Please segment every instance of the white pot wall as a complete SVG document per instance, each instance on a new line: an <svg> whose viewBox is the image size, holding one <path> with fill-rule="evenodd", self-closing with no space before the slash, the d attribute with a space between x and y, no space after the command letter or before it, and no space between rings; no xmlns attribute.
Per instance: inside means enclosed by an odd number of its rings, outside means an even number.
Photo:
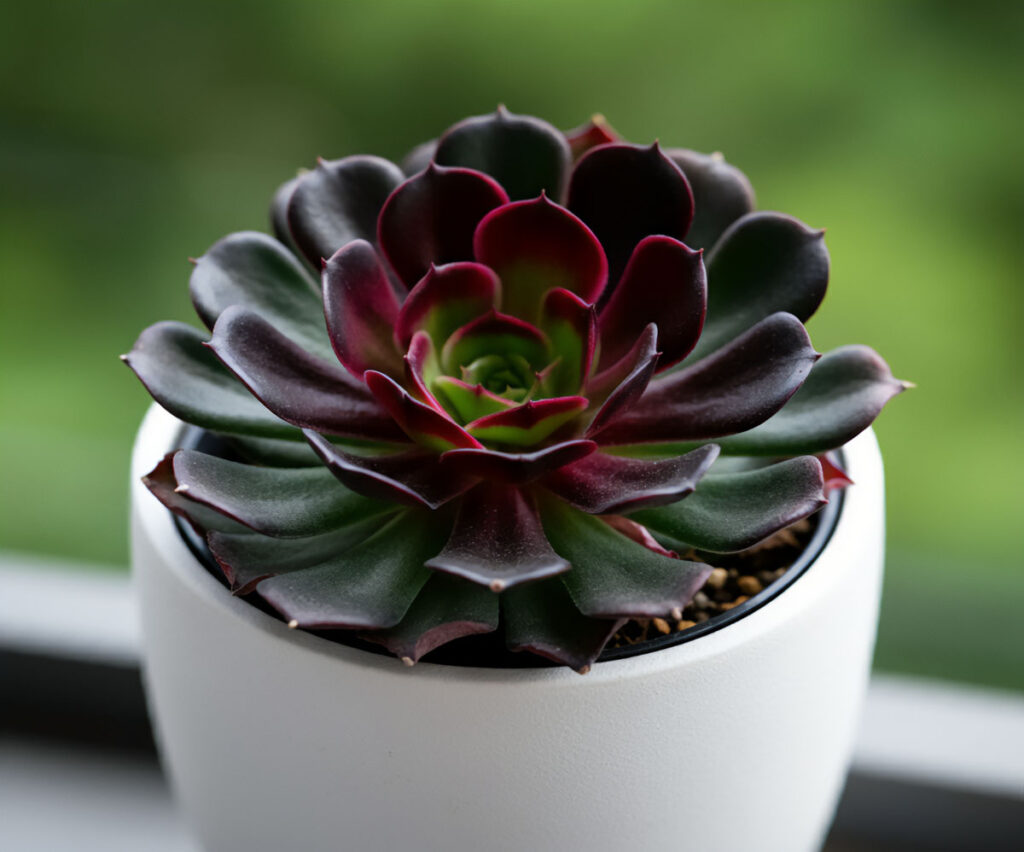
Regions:
<svg viewBox="0 0 1024 852"><path fill-rule="evenodd" d="M770 603L724 629L675 647L629 659L596 664L586 677L564 669L493 670L420 664L409 670L395 660L332 643L287 627L231 595L200 566L179 536L169 514L139 482L179 437L181 424L154 405L141 427L132 463L133 566L142 608L147 691L163 759L185 814L208 852L414 850L535 852L635 848L800 852L820 847L841 789L869 670L877 618L883 551L883 478L877 443L869 430L846 447L847 466L854 481L830 543L806 573Z"/></svg>

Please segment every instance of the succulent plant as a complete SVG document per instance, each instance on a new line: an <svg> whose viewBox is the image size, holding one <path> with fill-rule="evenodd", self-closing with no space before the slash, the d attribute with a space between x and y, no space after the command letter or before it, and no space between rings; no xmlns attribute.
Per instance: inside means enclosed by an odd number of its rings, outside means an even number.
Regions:
<svg viewBox="0 0 1024 852"><path fill-rule="evenodd" d="M276 239L256 232L232 233L194 263L191 298L211 337L185 324L163 321L144 331L126 360L158 402L177 417L229 439L233 459L185 449L169 454L145 479L155 496L200 531L234 592L259 594L294 627L344 630L381 644L408 663L458 637L501 630L505 644L586 671L625 620L678 614L703 583L712 566L676 556L691 550L737 552L819 509L827 499L820 457L862 431L904 386L867 346L843 347L820 357L803 327L825 295L830 264L822 233L780 213L756 212L748 180L719 156L624 143L600 118L565 134L537 118L499 112L462 121L397 165L372 155L325 161L281 187L270 211Z"/></svg>

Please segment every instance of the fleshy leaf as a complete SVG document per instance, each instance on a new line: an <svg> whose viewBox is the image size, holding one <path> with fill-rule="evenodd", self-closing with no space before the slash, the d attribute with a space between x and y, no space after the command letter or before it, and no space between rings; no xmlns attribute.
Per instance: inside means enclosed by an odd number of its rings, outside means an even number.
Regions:
<svg viewBox="0 0 1024 852"><path fill-rule="evenodd" d="M541 312L540 327L550 342L552 354L558 357L544 384L545 391L551 395L574 394L579 393L591 371L597 343L597 322L594 307L570 291L562 288L554 288L545 295Z"/></svg>
<svg viewBox="0 0 1024 852"><path fill-rule="evenodd" d="M705 328L690 360L703 357L741 334L769 315L781 311L789 312L804 322L814 313L825 295L829 274L829 255L824 243L823 231L812 229L792 217L772 212L750 213L734 222L707 256L708 306Z"/></svg>
<svg viewBox="0 0 1024 852"><path fill-rule="evenodd" d="M441 362L446 373L457 373L460 367L470 365L479 358L492 355L507 356L513 354L521 356L535 370L546 364L548 352L548 340L534 325L515 317L492 310L462 327L450 336L442 349Z"/></svg>
<svg viewBox="0 0 1024 852"><path fill-rule="evenodd" d="M358 455L344 450L332 444L319 434L305 430L306 438L332 474L347 487L365 496L385 501L436 509L467 490L476 482L477 478L469 474L456 475L439 461L436 455L418 450L394 454Z"/></svg>
<svg viewBox="0 0 1024 852"><path fill-rule="evenodd" d="M542 195L535 199L510 203L491 211L478 225L473 240L475 259L494 269L502 280L504 312L535 322L544 293L555 287L562 287L575 293L586 302L594 302L606 284L608 269L604 251L591 230L575 215Z"/></svg>
<svg viewBox="0 0 1024 852"><path fill-rule="evenodd" d="M436 162L445 165L466 167L486 173L498 181L512 200L532 198L545 191L556 199L561 199L570 158L568 142L558 130L546 122L530 116L512 114L500 106L494 114L469 118L451 127L440 139L435 155Z"/></svg>
<svg viewBox="0 0 1024 852"><path fill-rule="evenodd" d="M755 428L720 440L723 452L728 454L777 456L822 453L840 447L870 425L888 401L908 388L910 384L894 378L886 362L870 347L851 344L826 353L810 372L802 387L777 414Z"/></svg>
<svg viewBox="0 0 1024 852"><path fill-rule="evenodd" d="M673 503L691 494L719 453L717 445L709 444L685 455L663 460L643 460L596 453L552 473L543 480L543 485L577 509L593 514L623 513L643 506L658 506Z"/></svg>
<svg viewBox="0 0 1024 852"><path fill-rule="evenodd" d="M323 308L332 345L338 358L354 377L361 379L366 370L374 369L395 376L402 375L402 360L394 341L393 332L399 313L399 302L372 246L364 240L355 240L338 250L325 265L323 271Z"/></svg>
<svg viewBox="0 0 1024 852"><path fill-rule="evenodd" d="M585 617L576 606L558 577L514 587L500 597L507 646L514 651L527 651L568 666L581 674L586 674L607 643L623 624L626 619L599 619Z"/></svg>
<svg viewBox="0 0 1024 852"><path fill-rule="evenodd" d="M426 563L427 567L452 574L488 587L495 593L518 584L554 575L569 570L569 563L553 551L545 535L533 501L518 488L502 484L482 483L462 500L452 533L444 549Z"/></svg>
<svg viewBox="0 0 1024 852"><path fill-rule="evenodd" d="M250 593L260 581L270 576L308 568L343 553L371 535L387 522L388 516L382 515L355 522L319 535L298 539L275 538L250 531L243 533L212 532L206 537L211 551L234 594L244 595Z"/></svg>
<svg viewBox="0 0 1024 852"><path fill-rule="evenodd" d="M827 454L822 454L817 457L822 467L824 487L826 498L832 491L841 490L854 484L852 479L848 475L841 467L830 459Z"/></svg>
<svg viewBox="0 0 1024 852"><path fill-rule="evenodd" d="M819 355L814 351L803 325L793 315L778 313L767 318L738 338L695 364L652 381L641 400L600 433L600 443L613 444L665 441L692 441L716 438L752 428L775 414L801 386Z"/></svg>
<svg viewBox="0 0 1024 852"><path fill-rule="evenodd" d="M649 323L657 323L658 343L661 353L657 369L664 370L684 358L696 345L704 323L707 295L707 281L701 253L670 237L653 236L642 239L634 251L621 279L611 292L598 317L601 342L601 370L614 364L626 355Z"/></svg>
<svg viewBox="0 0 1024 852"><path fill-rule="evenodd" d="M720 153L706 154L687 149L672 148L664 151L682 170L687 178L694 196L694 219L687 236L687 244L693 248L712 248L721 235L733 222L754 209L755 201L754 192L746 176L738 169L726 162Z"/></svg>
<svg viewBox="0 0 1024 852"><path fill-rule="evenodd" d="M447 530L430 512L409 510L396 517L367 539L345 552L314 567L269 578L260 584L258 593L295 626L306 628L378 629L392 627L400 622L430 576L423 563L441 547Z"/></svg>
<svg viewBox="0 0 1024 852"><path fill-rule="evenodd" d="M302 436L297 429L267 410L223 365L205 345L203 333L183 323L167 321L158 323L143 331L131 351L122 358L135 373L155 400L169 412L184 421L215 431L296 440Z"/></svg>
<svg viewBox="0 0 1024 852"><path fill-rule="evenodd" d="M320 460L307 444L294 441L223 434L219 436L226 442L229 457L236 456L251 463L273 467L304 467L321 465ZM389 448L390 444L380 444L384 448Z"/></svg>
<svg viewBox="0 0 1024 852"><path fill-rule="evenodd" d="M389 161L375 156L357 155L333 161L319 161L317 168L301 177L290 198L287 210L288 228L296 245L315 270L320 270L322 260L329 258L340 248L355 239L376 240L377 220L385 201L405 177L399 167Z"/></svg>
<svg viewBox="0 0 1024 852"><path fill-rule="evenodd" d="M679 558L677 553L662 546L645 527L628 518L621 515L604 515L599 518L614 530L658 554L670 558Z"/></svg>
<svg viewBox="0 0 1024 852"><path fill-rule="evenodd" d="M711 570L710 565L669 558L656 553L614 530L599 519L554 501L547 501L543 508L544 529L556 552L570 561L572 569L561 577L573 600L582 613L595 618L656 617L679 613L700 588Z"/></svg>
<svg viewBox="0 0 1024 852"><path fill-rule="evenodd" d="M479 384L473 385L448 376L439 376L432 384L433 389L448 410L452 411L462 422L469 422L494 413L514 407L516 403L489 391Z"/></svg>
<svg viewBox="0 0 1024 852"><path fill-rule="evenodd" d="M645 526L658 537L666 537L673 546L685 545L716 552L732 552L745 549L818 510L828 502L824 497L821 464L812 456L802 456L758 469L739 473L711 474L705 477L693 495L673 505L634 512L629 517Z"/></svg>
<svg viewBox="0 0 1024 852"><path fill-rule="evenodd" d="M382 252L400 279L410 288L419 281L431 267L456 261L470 261L473 257L473 234L478 224L487 213L508 200L504 190L488 176L477 171L460 168L444 168L431 163L426 169L403 182L387 200L381 211L377 234Z"/></svg>
<svg viewBox="0 0 1024 852"><path fill-rule="evenodd" d="M244 308L235 306L223 312L217 322L209 346L217 356L273 414L295 425L335 435L386 441L402 441L402 433L362 385L338 365L313 356L283 335L262 317Z"/></svg>
<svg viewBox="0 0 1024 852"><path fill-rule="evenodd" d="M486 480L519 485L528 483L552 471L585 457L597 449L597 443L587 440L570 440L529 453L508 453L487 449L456 449L443 454L442 461L455 473L469 473Z"/></svg>
<svg viewBox="0 0 1024 852"><path fill-rule="evenodd" d="M594 147L621 141L621 137L617 133L608 123L603 115L595 114L584 124L565 132L574 161L578 161L582 156Z"/></svg>
<svg viewBox="0 0 1024 852"><path fill-rule="evenodd" d="M400 165L403 171L407 176L411 176L426 169L434 157L438 143L438 139L431 139L416 146L403 158Z"/></svg>
<svg viewBox="0 0 1024 852"><path fill-rule="evenodd" d="M177 451L173 451L166 454L156 467L142 478L143 483L163 505L176 515L188 522L201 536L208 530L218 530L230 533L249 532L243 525L202 504L187 498L185 494L177 491L178 483L174 475L173 458Z"/></svg>
<svg viewBox="0 0 1024 852"><path fill-rule="evenodd" d="M300 538L314 535L391 510L392 506L359 495L346 488L324 467L286 469L261 467L235 462L192 450L181 450L173 458L173 469L177 484L177 492L265 535L283 538Z"/></svg>
<svg viewBox="0 0 1024 852"><path fill-rule="evenodd" d="M489 415L467 424L466 431L477 439L502 444L529 446L542 441L586 408L588 403L585 398L573 396L552 398L525 402L515 408Z"/></svg>
<svg viewBox="0 0 1024 852"><path fill-rule="evenodd" d="M439 348L451 334L477 317L499 307L501 291L499 279L493 270L482 264L471 262L458 262L436 267L432 266L424 277L411 290L401 307L394 333L401 348L406 348L416 331L424 330Z"/></svg>
<svg viewBox="0 0 1024 852"><path fill-rule="evenodd" d="M627 410L640 399L654 374L660 354L657 350L657 326L652 322L642 332L628 353L617 363L592 378L587 387L587 395L592 403L600 403L600 407L594 416L588 429L588 434L596 434L621 413Z"/></svg>
<svg viewBox="0 0 1024 852"><path fill-rule="evenodd" d="M236 304L252 309L269 320L283 333L315 354L329 357L331 350L326 330L318 286L306 269L286 247L269 236L256 232L242 232L229 235L216 243L197 261L190 279L191 298L198 314L206 326L212 330L219 315L227 308Z"/></svg>
<svg viewBox="0 0 1024 852"><path fill-rule="evenodd" d="M292 195L306 172L302 170L298 175L280 186L274 194L270 210L270 223L274 234L279 241L301 258L302 254L298 248L291 233L287 214Z"/></svg>
<svg viewBox="0 0 1024 852"><path fill-rule="evenodd" d="M362 638L382 645L407 665L413 665L432 650L461 637L496 631L499 621L499 599L488 590L475 584L450 575L435 573L426 583L400 622L392 628L362 634Z"/></svg>
<svg viewBox="0 0 1024 852"><path fill-rule="evenodd" d="M589 225L605 249L609 266L609 282L614 288L638 242L649 235L662 235L684 240L693 216L693 197L685 177L677 165L664 155L657 144L647 147L624 144L611 144L594 149L584 156L574 169L569 187L568 208Z"/></svg>
<svg viewBox="0 0 1024 852"><path fill-rule="evenodd" d="M428 405L417 400L391 378L375 371L368 371L364 378L370 390L403 431L416 442L436 452L442 452L458 447L478 447L483 446L455 422Z"/></svg>
<svg viewBox="0 0 1024 852"><path fill-rule="evenodd" d="M410 393L420 401L440 412L444 410L430 388L439 373L439 365L431 338L427 333L422 331L415 334L403 359L405 384Z"/></svg>

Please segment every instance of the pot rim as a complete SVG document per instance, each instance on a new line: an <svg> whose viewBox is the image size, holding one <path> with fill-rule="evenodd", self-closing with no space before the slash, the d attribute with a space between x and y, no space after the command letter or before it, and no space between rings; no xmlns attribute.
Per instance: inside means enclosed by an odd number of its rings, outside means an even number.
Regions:
<svg viewBox="0 0 1024 852"><path fill-rule="evenodd" d="M869 494L843 491L820 511L821 519L807 546L785 575L742 604L688 630L649 640L637 652L634 645L611 650L627 653L602 655L583 679L563 665L510 667L459 665L422 660L410 669L390 654L334 641L305 631L288 628L285 622L234 595L202 563L179 530L177 516L157 501L140 480L164 454L180 446L189 426L153 403L138 432L132 463L132 503L148 533L169 549L166 561L181 582L208 605L223 610L227 616L243 619L251 627L295 647L297 651L324 654L358 666L382 669L403 677L428 677L445 680L479 679L516 682L565 678L570 683L585 681L595 683L606 677L622 677L630 667L637 673L648 673L652 668L675 667L689 660L718 654L739 643L749 641L771 623L788 621L785 609L813 605L796 599L801 588L813 597L810 580L822 578L823 571L812 571L843 533L854 534L852 516L857 506L869 499ZM881 486L881 465L873 430L869 428L838 452L855 482L877 479ZM874 450L877 477L861 475L861 463L873 475L871 460L862 457Z"/></svg>

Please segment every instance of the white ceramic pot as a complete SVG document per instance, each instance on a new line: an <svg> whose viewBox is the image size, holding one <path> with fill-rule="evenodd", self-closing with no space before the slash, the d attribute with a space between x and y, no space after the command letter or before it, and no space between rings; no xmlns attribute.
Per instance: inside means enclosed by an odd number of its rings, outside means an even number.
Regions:
<svg viewBox="0 0 1024 852"><path fill-rule="evenodd" d="M422 663L409 670L397 661L298 632L231 595L195 560L166 511L138 481L180 437L181 423L154 406L141 426L132 463L133 565L141 603L147 692L163 761L188 820L207 852L422 850L444 852L656 849L802 852L820 847L841 790L869 670L877 618L883 552L883 475L874 434L866 432L845 448L847 468L854 481L828 545L806 572L768 604L719 631L658 652L598 664L584 677L563 668L517 669L462 668Z"/></svg>

